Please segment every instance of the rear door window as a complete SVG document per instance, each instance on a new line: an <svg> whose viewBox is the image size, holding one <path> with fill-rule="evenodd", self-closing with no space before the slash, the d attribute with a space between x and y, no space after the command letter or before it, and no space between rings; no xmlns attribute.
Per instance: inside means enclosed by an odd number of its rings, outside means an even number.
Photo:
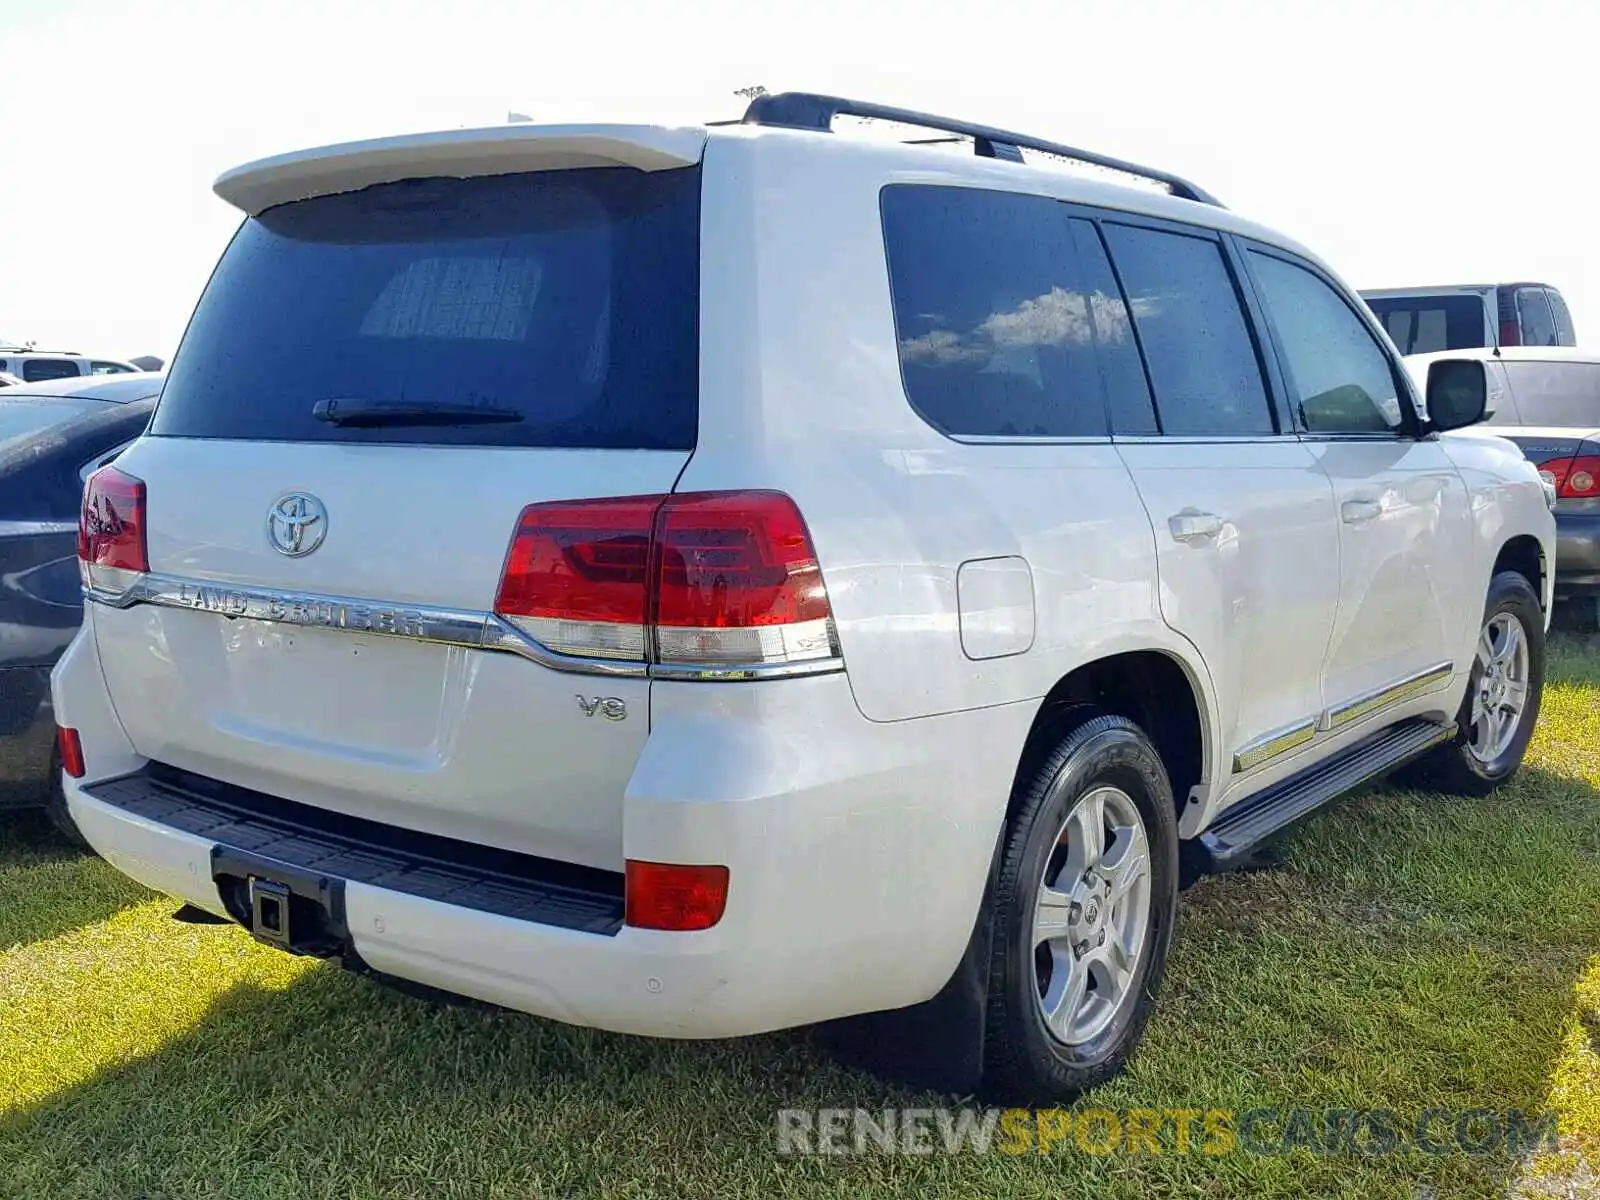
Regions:
<svg viewBox="0 0 1600 1200"><path fill-rule="evenodd" d="M1509 360L1502 364L1511 389L1515 395L1517 412L1522 424L1532 426L1600 427L1600 363L1548 362Z"/></svg>
<svg viewBox="0 0 1600 1200"><path fill-rule="evenodd" d="M1183 436L1255 436L1275 433L1260 362L1223 249L1217 240L1146 227L1107 223L1102 226L1123 285L1148 367L1163 434Z"/></svg>
<svg viewBox="0 0 1600 1200"><path fill-rule="evenodd" d="M1518 288L1517 299L1522 345L1534 347L1546 347L1558 344L1554 318L1543 288Z"/></svg>
<svg viewBox="0 0 1600 1200"><path fill-rule="evenodd" d="M884 188L881 203L902 377L911 405L930 425L951 436L1028 437L1107 436L1105 381L1095 349L1097 340L1136 355L1125 308L1091 224L1070 220L1063 205L1050 198L966 188L894 185ZM1144 423L1153 426L1146 393Z"/></svg>
<svg viewBox="0 0 1600 1200"><path fill-rule="evenodd" d="M23 360L21 364L21 377L26 382L38 382L55 379L77 377L80 373L78 365L75 361L66 359L49 359L38 358Z"/></svg>
<svg viewBox="0 0 1600 1200"><path fill-rule="evenodd" d="M1485 302L1474 294L1432 296L1370 299L1366 301L1401 354L1431 353L1447 350L1480 347L1487 344Z"/></svg>
<svg viewBox="0 0 1600 1200"><path fill-rule="evenodd" d="M207 438L689 450L697 436L699 168L646 173L624 168L589 168L477 178L412 180L278 206L244 222L211 279L172 365L151 430L154 435ZM341 425L318 419L313 412L324 400L362 407L481 409L495 420L431 425Z"/></svg>

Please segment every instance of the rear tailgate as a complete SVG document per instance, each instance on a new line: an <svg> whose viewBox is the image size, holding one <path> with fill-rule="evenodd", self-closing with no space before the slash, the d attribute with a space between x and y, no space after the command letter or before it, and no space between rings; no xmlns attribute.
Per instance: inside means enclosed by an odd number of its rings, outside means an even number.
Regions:
<svg viewBox="0 0 1600 1200"><path fill-rule="evenodd" d="M596 675L553 669L491 616L512 535L524 506L548 500L669 493L695 445L699 168L581 167L480 178L405 180L273 206L246 221L210 283L177 356L151 431L116 466L145 484L149 576L125 599L95 606L95 641L115 709L139 754L234 784L378 821L605 869L622 868L622 794L648 731L648 684L642 670L595 664Z"/></svg>
<svg viewBox="0 0 1600 1200"><path fill-rule="evenodd" d="M1558 427L1493 427L1492 432L1513 442L1540 471L1545 478L1556 485L1558 492L1556 509L1558 513L1579 508L1590 511L1600 496L1600 430Z"/></svg>

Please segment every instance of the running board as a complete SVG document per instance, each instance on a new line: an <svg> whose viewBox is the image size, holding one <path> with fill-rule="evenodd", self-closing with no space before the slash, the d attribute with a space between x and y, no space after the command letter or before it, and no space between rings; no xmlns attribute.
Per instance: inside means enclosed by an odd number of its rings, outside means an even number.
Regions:
<svg viewBox="0 0 1600 1200"><path fill-rule="evenodd" d="M1321 761L1225 811L1203 834L1183 844L1187 876L1227 870L1241 865L1258 847L1335 798L1380 777L1454 736L1456 727L1424 719L1413 719L1396 724L1360 741L1334 757Z"/></svg>

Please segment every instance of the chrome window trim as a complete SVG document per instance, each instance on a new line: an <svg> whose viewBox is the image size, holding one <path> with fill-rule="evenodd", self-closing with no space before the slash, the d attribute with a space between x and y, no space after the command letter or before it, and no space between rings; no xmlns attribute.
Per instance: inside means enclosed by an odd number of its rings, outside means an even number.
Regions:
<svg viewBox="0 0 1600 1200"><path fill-rule="evenodd" d="M1318 726L1318 716L1312 716L1291 724L1265 733L1236 750L1233 760L1233 770L1235 774L1246 772L1313 740Z"/></svg>
<svg viewBox="0 0 1600 1200"><path fill-rule="evenodd" d="M1114 439L1109 435L1016 436L1004 435L945 435L951 440L964 445L1101 445L1110 444Z"/></svg>
<svg viewBox="0 0 1600 1200"><path fill-rule="evenodd" d="M1336 730L1448 679L1455 672L1452 662L1441 662L1414 674L1381 686L1325 711L1320 728L1325 731Z"/></svg>
<svg viewBox="0 0 1600 1200"><path fill-rule="evenodd" d="M803 661L767 664L719 665L604 660L560 653L542 644L494 613L205 581L148 572L121 591L91 586L83 588L84 600L119 610L142 604L280 624L510 653L556 671L573 674L670 680L738 682L831 673L843 670L843 660L837 656Z"/></svg>

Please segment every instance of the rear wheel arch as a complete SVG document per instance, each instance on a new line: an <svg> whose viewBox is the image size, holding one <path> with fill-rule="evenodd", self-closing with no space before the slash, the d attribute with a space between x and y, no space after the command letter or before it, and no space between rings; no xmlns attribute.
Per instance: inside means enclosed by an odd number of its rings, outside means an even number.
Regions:
<svg viewBox="0 0 1600 1200"><path fill-rule="evenodd" d="M1023 779L1057 746L1067 731L1090 711L1123 716L1143 729L1157 748L1168 773L1175 804L1180 814L1192 789L1210 778L1214 754L1210 732L1210 710L1206 692L1193 666L1166 650L1149 649L1120 652L1083 664L1058 680L1041 702L1019 758L1016 778Z"/></svg>

